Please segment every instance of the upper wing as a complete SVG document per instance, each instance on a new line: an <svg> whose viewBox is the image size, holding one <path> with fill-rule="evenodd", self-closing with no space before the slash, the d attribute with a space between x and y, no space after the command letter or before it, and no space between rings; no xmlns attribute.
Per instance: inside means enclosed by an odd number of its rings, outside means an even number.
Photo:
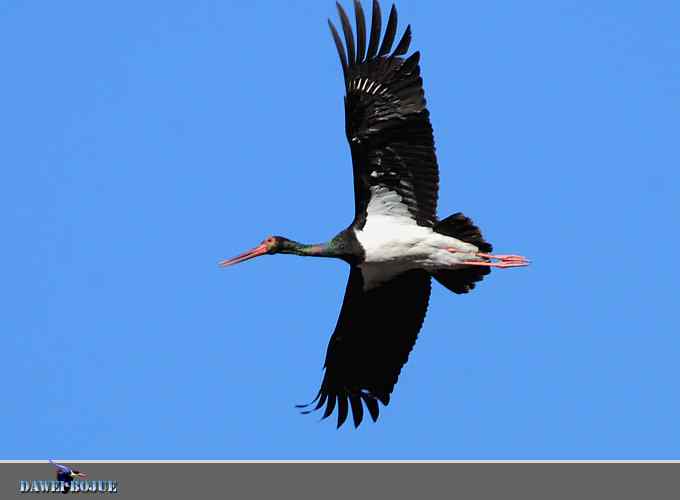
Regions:
<svg viewBox="0 0 680 500"><path fill-rule="evenodd" d="M384 212L386 199L393 203L397 194L399 215L405 213L420 225L431 226L436 222L436 210L439 178L433 136L420 75L418 51L406 59L399 57L407 52L411 39L411 31L409 25L394 51L390 52L396 34L397 10L392 6L383 40L379 47L381 16L379 4L374 0L369 43L366 51L365 17L359 0L354 0L357 31L356 48L350 23L342 6L337 5L346 44L347 52L336 29L329 19L329 24L341 61L346 89L345 106L346 133L351 149L354 174L355 208L355 224L361 230L373 205L369 206L372 198L383 198L377 205Z"/></svg>
<svg viewBox="0 0 680 500"><path fill-rule="evenodd" d="M338 427L344 423L351 407L355 426L359 425L363 417L362 400L374 421L378 418L378 400L387 405L402 367L407 361L425 317L430 294L431 283L429 274L421 270L412 270L399 275L380 286L364 291L362 273L358 267L352 266L341 311L327 350L324 375L319 392L312 403L316 402L315 410L327 404L322 418L328 417L338 406Z"/></svg>
<svg viewBox="0 0 680 500"><path fill-rule="evenodd" d="M56 463L50 459L48 459L49 462L64 473L69 474L70 474L72 470L69 467Z"/></svg>

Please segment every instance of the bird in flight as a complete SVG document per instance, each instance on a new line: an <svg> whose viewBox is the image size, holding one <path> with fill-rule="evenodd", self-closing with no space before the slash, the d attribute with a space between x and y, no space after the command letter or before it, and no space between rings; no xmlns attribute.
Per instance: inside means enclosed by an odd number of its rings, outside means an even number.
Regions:
<svg viewBox="0 0 680 500"><path fill-rule="evenodd" d="M63 481L64 485L63 493L67 493L70 491L71 487L72 480L78 478L86 478L88 475L80 471L61 464L56 463L49 458L49 462L56 468L56 477L58 481Z"/></svg>
<svg viewBox="0 0 680 500"><path fill-rule="evenodd" d="M362 422L365 408L374 422L379 417L379 402L387 406L401 370L412 350L426 314L432 278L456 294L467 293L494 268L511 268L529 265L527 259L518 255L493 255L492 248L472 221L460 212L440 220L436 216L439 176L432 129L424 95L417 51L406 57L412 39L409 25L392 51L397 29L397 11L393 4L381 42L381 11L377 0L373 0L370 33L366 29L365 15L360 2L355 0L356 39L345 10L337 3L344 43L332 21L328 21L343 71L345 90L345 129L351 152L354 181L355 216L350 226L325 243L304 244L279 236L269 236L257 247L233 258L220 261L224 268L266 254L289 254L342 259L350 265L350 271L341 311L327 349L321 386L315 399L307 405L298 406L306 413L323 408L323 419L337 410L337 427L345 423L350 409L355 427Z"/></svg>

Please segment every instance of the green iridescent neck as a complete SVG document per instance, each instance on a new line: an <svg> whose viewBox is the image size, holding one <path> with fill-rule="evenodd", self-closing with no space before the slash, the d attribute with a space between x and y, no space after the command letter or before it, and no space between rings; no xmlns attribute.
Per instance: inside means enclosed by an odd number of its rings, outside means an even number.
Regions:
<svg viewBox="0 0 680 500"><path fill-rule="evenodd" d="M305 244L290 240L286 240L281 244L280 253L291 254L303 256L334 257L335 255L332 250L332 246L327 242L323 243L309 244Z"/></svg>

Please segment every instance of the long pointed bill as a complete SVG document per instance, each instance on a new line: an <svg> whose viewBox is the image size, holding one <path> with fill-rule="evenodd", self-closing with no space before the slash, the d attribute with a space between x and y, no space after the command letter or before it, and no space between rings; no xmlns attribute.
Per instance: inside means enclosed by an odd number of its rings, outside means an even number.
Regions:
<svg viewBox="0 0 680 500"><path fill-rule="evenodd" d="M220 267L226 267L234 265L256 257L266 254L269 250L266 244L262 244L257 247L242 254L237 256L230 259L225 259L219 262Z"/></svg>

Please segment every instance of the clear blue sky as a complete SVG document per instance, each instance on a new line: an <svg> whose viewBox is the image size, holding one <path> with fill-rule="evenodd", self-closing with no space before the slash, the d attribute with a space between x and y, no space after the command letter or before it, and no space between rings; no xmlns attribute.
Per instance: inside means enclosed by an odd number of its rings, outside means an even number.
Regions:
<svg viewBox="0 0 680 500"><path fill-rule="evenodd" d="M413 24L413 48L422 51L422 68L441 170L440 217L461 210L475 220L498 251L523 253L533 259L533 267L493 272L472 294L458 297L435 285L424 329L380 422L335 430L334 421L299 415L292 405L309 401L318 389L325 350L339 310L349 268L342 262L275 255L222 271L215 264L258 243L271 232L310 242L325 240L350 223L353 215L350 157L344 134L341 71L325 20L336 15L333 1L93 2L5 2L0 6L2 182L1 372L5 396L0 415L0 458L141 459L680 459L679 333L678 328L679 228L680 5L676 2L581 1L399 2L400 25Z"/></svg>

